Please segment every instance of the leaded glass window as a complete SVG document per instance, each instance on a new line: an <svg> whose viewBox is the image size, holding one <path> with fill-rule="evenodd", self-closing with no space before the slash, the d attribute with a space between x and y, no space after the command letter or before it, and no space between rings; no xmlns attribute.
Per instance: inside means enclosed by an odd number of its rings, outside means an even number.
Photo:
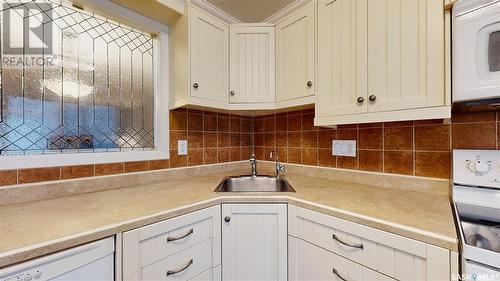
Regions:
<svg viewBox="0 0 500 281"><path fill-rule="evenodd" d="M75 8L64 2L53 0L13 0L7 1L1 0L1 21L0 116L0 155L13 155L141 150L150 150L154 148L154 50L154 39L152 35L115 21Z"/></svg>

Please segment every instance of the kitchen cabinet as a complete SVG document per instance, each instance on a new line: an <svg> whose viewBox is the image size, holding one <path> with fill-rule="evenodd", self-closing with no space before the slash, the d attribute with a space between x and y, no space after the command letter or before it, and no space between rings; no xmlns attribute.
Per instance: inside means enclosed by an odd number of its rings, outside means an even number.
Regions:
<svg viewBox="0 0 500 281"><path fill-rule="evenodd" d="M318 276L317 280L339 280L337 274L349 280L450 280L455 267L456 259L452 258L457 254L445 249L362 225L291 205L288 210L290 251L289 258L290 280L303 280L304 276Z"/></svg>
<svg viewBox="0 0 500 281"><path fill-rule="evenodd" d="M167 220L123 233L122 266L122 272L123 280L192 280L220 280L221 255L220 216L220 205L212 207ZM204 276L209 276L209 279L204 279Z"/></svg>
<svg viewBox="0 0 500 281"><path fill-rule="evenodd" d="M277 93L276 98L278 102L292 102L307 103L307 101L314 102L315 82L315 1L311 1L310 3L288 15L276 24L276 50L277 58L276 62L277 68Z"/></svg>
<svg viewBox="0 0 500 281"><path fill-rule="evenodd" d="M222 204L222 280L287 280L287 204Z"/></svg>
<svg viewBox="0 0 500 281"><path fill-rule="evenodd" d="M324 126L340 124L442 118L449 118L451 114L450 99L446 80L445 34L449 34L449 26L445 24L443 1L425 0L420 1L386 0L367 1L359 0L352 1L344 0L318 0L318 70L316 115L315 124Z"/></svg>
<svg viewBox="0 0 500 281"><path fill-rule="evenodd" d="M252 24L248 25L236 25L230 27L230 103L274 103L275 99L275 33L273 25L267 25Z"/></svg>

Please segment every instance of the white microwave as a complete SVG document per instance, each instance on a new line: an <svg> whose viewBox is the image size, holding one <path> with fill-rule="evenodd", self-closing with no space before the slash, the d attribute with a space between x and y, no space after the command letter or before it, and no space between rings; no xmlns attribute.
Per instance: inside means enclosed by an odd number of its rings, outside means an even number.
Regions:
<svg viewBox="0 0 500 281"><path fill-rule="evenodd" d="M453 86L453 102L462 102L486 100L491 100L500 99L500 0L461 0L456 2L453 8L453 22L452 26L453 30L452 44Z"/></svg>

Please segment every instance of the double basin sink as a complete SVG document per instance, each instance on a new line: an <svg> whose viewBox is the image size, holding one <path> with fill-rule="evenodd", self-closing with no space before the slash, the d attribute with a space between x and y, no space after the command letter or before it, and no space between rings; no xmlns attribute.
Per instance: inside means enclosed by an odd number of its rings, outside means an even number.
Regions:
<svg viewBox="0 0 500 281"><path fill-rule="evenodd" d="M256 176L245 175L243 176L235 176L225 177L217 187L214 191L217 192L295 192L291 185L283 177L267 176L262 175Z"/></svg>

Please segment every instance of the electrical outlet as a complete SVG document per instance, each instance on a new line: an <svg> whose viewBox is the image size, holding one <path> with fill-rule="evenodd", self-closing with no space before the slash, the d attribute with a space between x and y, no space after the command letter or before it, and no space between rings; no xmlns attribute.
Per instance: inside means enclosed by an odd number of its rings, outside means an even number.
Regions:
<svg viewBox="0 0 500 281"><path fill-rule="evenodd" d="M188 151L188 145L187 140L178 140L178 155L187 155Z"/></svg>
<svg viewBox="0 0 500 281"><path fill-rule="evenodd" d="M333 140L332 143L332 155L341 156L356 157L356 140Z"/></svg>

